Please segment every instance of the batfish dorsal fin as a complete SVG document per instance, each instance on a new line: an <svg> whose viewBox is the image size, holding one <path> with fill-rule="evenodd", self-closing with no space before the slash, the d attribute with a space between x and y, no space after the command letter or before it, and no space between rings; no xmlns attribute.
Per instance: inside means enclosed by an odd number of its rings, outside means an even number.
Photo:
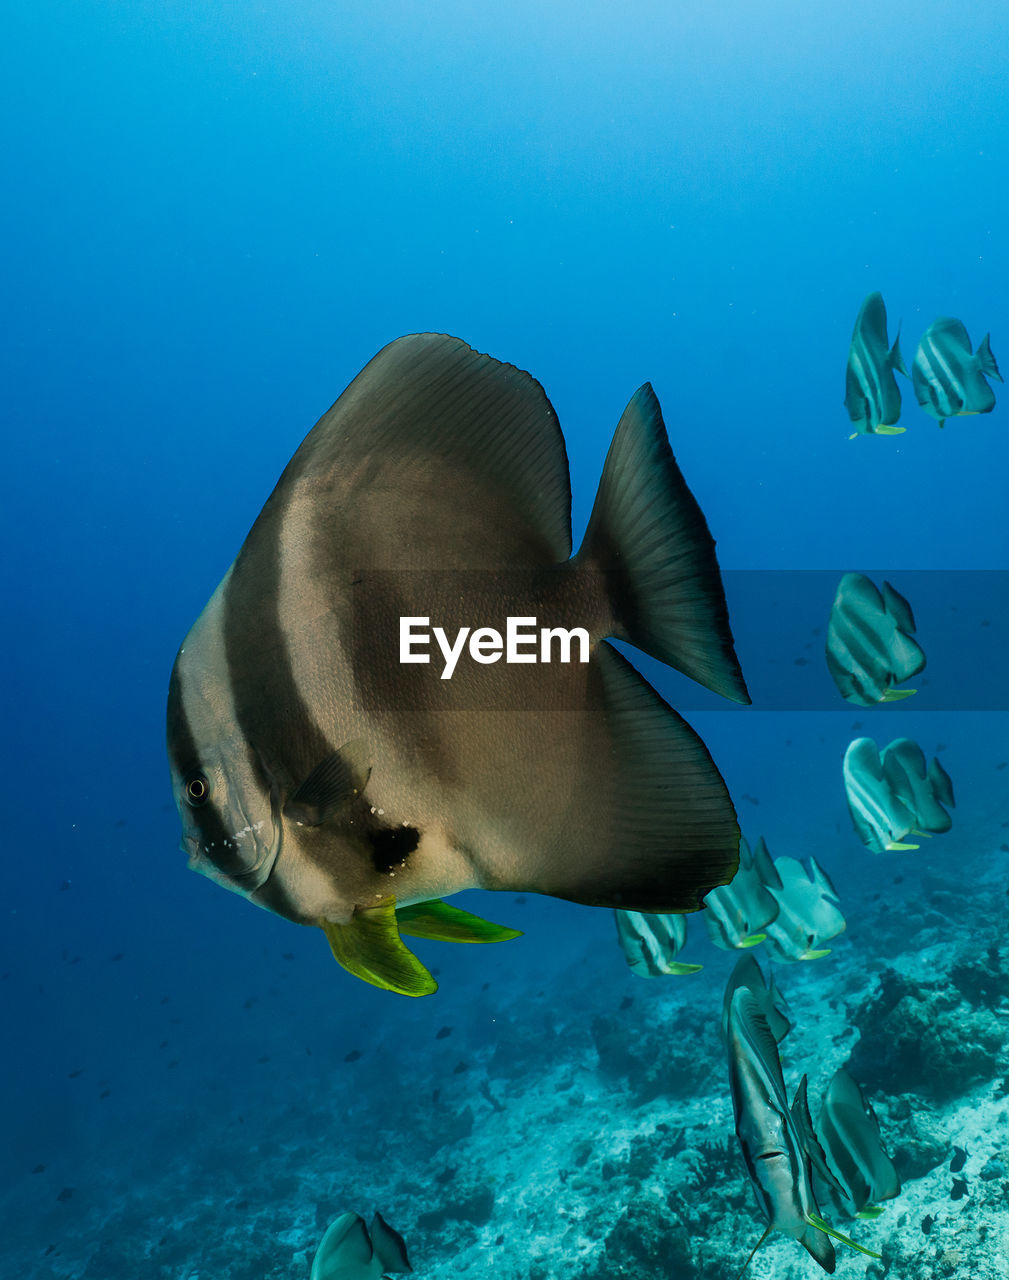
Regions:
<svg viewBox="0 0 1009 1280"><path fill-rule="evenodd" d="M462 943L488 943L509 940L522 936L521 931L498 925L439 899L433 899L396 909L396 917L400 933L421 938Z"/></svg>
<svg viewBox="0 0 1009 1280"><path fill-rule="evenodd" d="M928 766L927 777L932 786L935 795L940 804L955 807L952 779L937 758L933 757Z"/></svg>
<svg viewBox="0 0 1009 1280"><path fill-rule="evenodd" d="M570 486L566 451L556 415L540 384L526 372L474 350L461 340L440 333L407 334L384 347L365 367L308 435L280 480L274 496L280 509L301 497L319 503L346 562L358 568L405 569L515 568L558 563L570 557Z"/></svg>
<svg viewBox="0 0 1009 1280"><path fill-rule="evenodd" d="M329 820L350 806L360 795L366 786L370 770L364 762L363 744L351 742L320 762L285 803L284 812L293 821L306 826L317 826Z"/></svg>
<svg viewBox="0 0 1009 1280"><path fill-rule="evenodd" d="M319 922L329 942L334 957L339 964L355 976L372 985L409 996L427 995L437 990L437 984L431 974L401 940L396 920L395 898L389 897L372 907L356 909L349 923L339 924L324 920Z"/></svg>

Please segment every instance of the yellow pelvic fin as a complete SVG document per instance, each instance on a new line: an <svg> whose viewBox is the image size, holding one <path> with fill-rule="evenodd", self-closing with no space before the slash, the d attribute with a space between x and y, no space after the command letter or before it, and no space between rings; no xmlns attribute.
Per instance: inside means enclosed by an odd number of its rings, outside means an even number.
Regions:
<svg viewBox="0 0 1009 1280"><path fill-rule="evenodd" d="M348 924L335 924L325 920L319 920L337 962L353 975L374 986L409 996L420 996L430 994L437 990L437 984L429 971L406 947L399 935L395 910L395 898L390 896L370 908L357 908Z"/></svg>
<svg viewBox="0 0 1009 1280"><path fill-rule="evenodd" d="M740 949L750 948L757 945L765 940L767 935L764 933L751 934L744 938L737 944Z"/></svg>
<svg viewBox="0 0 1009 1280"><path fill-rule="evenodd" d="M918 691L915 689L888 689L883 695L880 701L884 703L888 703L900 701L914 695Z"/></svg>
<svg viewBox="0 0 1009 1280"><path fill-rule="evenodd" d="M874 1220L880 1217L885 1211L885 1206L869 1204L857 1212L855 1216L860 1219L869 1220Z"/></svg>
<svg viewBox="0 0 1009 1280"><path fill-rule="evenodd" d="M664 972L672 976L686 976L701 971L702 965L688 963L675 961L668 961L664 968Z"/></svg>
<svg viewBox="0 0 1009 1280"><path fill-rule="evenodd" d="M813 960L824 957L830 954L830 949L820 949L816 950L810 949L805 952L801 957L802 960Z"/></svg>
<svg viewBox="0 0 1009 1280"><path fill-rule="evenodd" d="M910 833L923 838L933 838L934 833L923 831L913 828Z"/></svg>
<svg viewBox="0 0 1009 1280"><path fill-rule="evenodd" d="M400 908L395 912L400 933L428 939L462 943L490 943L508 940L522 936L521 931L498 925L439 899L432 899Z"/></svg>
<svg viewBox="0 0 1009 1280"><path fill-rule="evenodd" d="M905 843L892 841L887 843L885 847L887 851L893 851L916 850L920 846L916 844Z"/></svg>
<svg viewBox="0 0 1009 1280"><path fill-rule="evenodd" d="M856 432L851 433L848 438L851 440L855 439L860 433L856 431Z"/></svg>
<svg viewBox="0 0 1009 1280"><path fill-rule="evenodd" d="M904 433L907 428L898 427L887 424L878 424L875 428L875 434L892 435L896 435Z"/></svg>
<svg viewBox="0 0 1009 1280"><path fill-rule="evenodd" d="M870 1250L859 1244L849 1237L837 1231L826 1223L824 1219L814 1214L808 1214L806 1219L809 1224L842 1243L869 1257L880 1259L881 1255Z"/></svg>

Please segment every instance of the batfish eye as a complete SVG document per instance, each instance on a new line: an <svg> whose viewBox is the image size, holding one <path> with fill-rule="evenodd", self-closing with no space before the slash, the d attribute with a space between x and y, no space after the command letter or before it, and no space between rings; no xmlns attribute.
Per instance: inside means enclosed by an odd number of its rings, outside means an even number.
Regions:
<svg viewBox="0 0 1009 1280"><path fill-rule="evenodd" d="M195 808L201 806L209 799L210 787L207 777L201 772L197 771L190 775L185 783L185 797L190 806Z"/></svg>

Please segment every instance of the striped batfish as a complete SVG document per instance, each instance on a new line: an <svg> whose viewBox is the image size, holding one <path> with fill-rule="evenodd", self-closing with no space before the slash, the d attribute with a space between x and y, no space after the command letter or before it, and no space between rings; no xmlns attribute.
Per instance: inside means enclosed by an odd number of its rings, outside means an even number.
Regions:
<svg viewBox="0 0 1009 1280"><path fill-rule="evenodd" d="M754 947L766 939L766 926L777 916L779 905L768 889L772 885L780 888L780 883L765 842L761 836L752 851L744 838L740 841L739 868L731 883L710 893L705 902L704 920L711 940L716 946L726 950Z"/></svg>
<svg viewBox="0 0 1009 1280"><path fill-rule="evenodd" d="M403 1237L384 1220L376 1210L369 1228L361 1216L353 1212L343 1212L330 1224L321 1241L313 1261L310 1280L382 1280L388 1273L399 1274L412 1273Z"/></svg>
<svg viewBox="0 0 1009 1280"><path fill-rule="evenodd" d="M807 1083L804 1075L789 1108L776 1040L764 1010L768 998L759 996L760 980L753 977L752 968L741 961L728 981L723 1008L722 1031L727 1050L735 1129L749 1178L767 1226L743 1267L744 1272L758 1248L773 1230L797 1240L827 1273L834 1273L835 1253L830 1236L872 1257L879 1257L829 1226L821 1215L812 1184L812 1169L840 1194L844 1194L815 1135L807 1101Z"/></svg>
<svg viewBox="0 0 1009 1280"><path fill-rule="evenodd" d="M731 699L749 701L734 650L713 539L672 455L657 399L647 383L635 394L617 425L582 548L571 556L569 472L563 440L552 406L533 377L444 335L418 334L394 340L372 360L310 432L283 473L236 558L178 652L168 695L168 753L189 867L293 922L322 927L340 964L371 984L415 996L435 990L433 977L403 942L400 934L481 943L517 936L441 900L469 887L538 892L593 905L651 912L697 911L705 892L730 880L737 867L739 831L728 790L702 741L605 638L621 638ZM502 654L502 634L539 619L540 648L516 641Z"/></svg>
<svg viewBox="0 0 1009 1280"><path fill-rule="evenodd" d="M905 837L916 829L916 815L894 791L884 769L883 761L875 741L867 736L852 741L846 750L843 762L843 777L847 802L853 826L863 844L874 852L914 850L920 846L905 841Z"/></svg>
<svg viewBox="0 0 1009 1280"><path fill-rule="evenodd" d="M847 360L845 406L855 429L850 438L860 434L900 434L905 429L894 426L900 417L901 398L894 371L908 375L899 347L899 332L891 348L888 344L886 310L882 295L875 291L866 297L856 319Z"/></svg>
<svg viewBox="0 0 1009 1280"><path fill-rule="evenodd" d="M634 973L641 977L684 976L701 971L702 965L678 961L676 957L685 945L687 938L687 925L683 915L645 914L617 909L614 913L619 943L629 966Z"/></svg>
<svg viewBox="0 0 1009 1280"><path fill-rule="evenodd" d="M914 638L915 622L909 602L887 582L883 582L882 593L866 575L847 572L840 580L830 614L826 643L826 660L829 671L842 696L849 702L862 706L902 700L916 693L915 689L897 689L893 687L923 670L926 664L925 654Z"/></svg>
<svg viewBox="0 0 1009 1280"><path fill-rule="evenodd" d="M883 1147L878 1119L855 1080L843 1067L833 1076L824 1095L816 1125L817 1136L845 1194L844 1207L859 1216L878 1217L878 1202L898 1195L902 1187L895 1166Z"/></svg>
<svg viewBox="0 0 1009 1280"><path fill-rule="evenodd" d="M970 338L962 322L955 318L941 317L933 322L920 341L912 365L912 382L918 402L925 411L936 419L942 428L948 417L988 413L995 407L995 396L984 375L1003 381L990 347L990 335L986 334L973 355Z"/></svg>

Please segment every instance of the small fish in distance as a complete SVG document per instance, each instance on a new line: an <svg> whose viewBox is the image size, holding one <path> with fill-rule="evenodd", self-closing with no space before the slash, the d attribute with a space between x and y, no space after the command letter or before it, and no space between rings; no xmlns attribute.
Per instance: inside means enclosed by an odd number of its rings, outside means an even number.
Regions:
<svg viewBox="0 0 1009 1280"><path fill-rule="evenodd" d="M846 573L840 580L830 614L826 644L826 661L832 678L846 701L864 707L905 699L915 693L913 689L899 690L893 687L920 672L927 664L924 653L913 637L916 625L907 600L886 581L881 593L870 578L858 573Z"/></svg>
<svg viewBox="0 0 1009 1280"><path fill-rule="evenodd" d="M901 397L894 370L908 377L899 346L899 332L891 348L888 344L886 308L880 292L873 292L866 297L856 319L847 360L845 406L855 430L850 438L863 434L895 435L905 430L895 426L901 411Z"/></svg>
<svg viewBox="0 0 1009 1280"><path fill-rule="evenodd" d="M985 335L976 352L972 353L971 341L963 323L955 318L939 317L929 328L921 339L912 364L912 382L919 405L943 427L949 417L990 413L995 405L995 395L985 376L1003 381L990 346L989 334Z"/></svg>
<svg viewBox="0 0 1009 1280"><path fill-rule="evenodd" d="M647 914L616 909L614 914L617 928L618 940L631 971L640 977L683 976L700 971L701 965L677 961L676 957L686 943L687 925L684 916L675 914L667 915Z"/></svg>
<svg viewBox="0 0 1009 1280"><path fill-rule="evenodd" d="M843 777L849 812L854 827L863 844L876 853L895 850L913 850L920 846L905 841L905 837L915 828L915 817L894 794L884 773L883 764L876 742L867 736L852 741L846 750L843 763Z"/></svg>
<svg viewBox="0 0 1009 1280"><path fill-rule="evenodd" d="M779 912L778 903L769 891L769 885L781 886L763 838L759 838L752 851L744 838L740 840L739 868L731 882L710 892L705 900L704 919L711 941L723 950L744 949L757 945L765 939L767 926Z"/></svg>
<svg viewBox="0 0 1009 1280"><path fill-rule="evenodd" d="M537 892L596 906L671 913L697 910L705 893L731 879L737 867L739 830L727 789L702 740L605 638L623 639L727 697L749 701L735 653L713 539L670 449L657 399L647 383L633 396L618 424L582 547L571 557L569 472L563 439L552 407L535 379L446 335L417 333L392 342L371 361L303 441L176 658L168 695L168 753L188 865L219 884L296 923L321 927L339 964L371 984L415 997L437 989L433 976L403 943L401 934L474 944L518 936L440 900L467 887ZM590 636L589 662L472 663L445 681L435 665L406 665L396 657L401 620L440 612L446 635L458 635L488 615L544 618Z"/></svg>
<svg viewBox="0 0 1009 1280"><path fill-rule="evenodd" d="M813 857L809 858L809 872L795 858L779 857L773 863L781 887L768 886L778 906L778 913L766 928L766 944L771 959L783 962L818 959L830 953L822 945L844 931L846 924L833 883Z"/></svg>

